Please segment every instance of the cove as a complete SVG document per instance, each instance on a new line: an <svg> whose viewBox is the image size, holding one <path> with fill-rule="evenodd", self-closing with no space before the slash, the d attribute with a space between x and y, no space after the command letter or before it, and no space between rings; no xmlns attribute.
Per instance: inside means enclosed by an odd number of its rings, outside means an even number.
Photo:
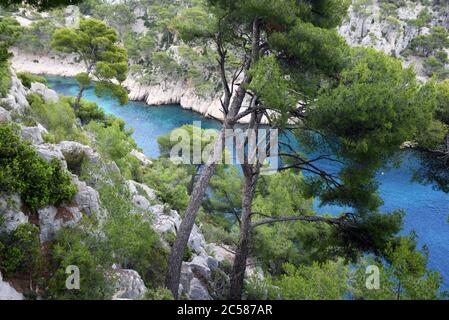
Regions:
<svg viewBox="0 0 449 320"><path fill-rule="evenodd" d="M399 168L392 168L378 175L378 180L380 184L380 193L384 202L382 211L387 212L400 209L405 210L404 227L403 233L407 234L414 230L418 237L418 243L419 247L426 245L429 252L429 267L434 270L440 272L444 279L443 290L449 290L449 195L435 190L431 186L423 185L411 181L413 168L416 164L416 159L412 153L406 153ZM204 118L202 115L183 109L179 106L174 105L151 107L141 102L129 102L126 106L121 106L113 98L99 98L95 96L92 89L88 89L85 93L84 98L97 102L105 111L124 119L128 127L135 129L133 136L140 149L141 147L147 156L155 158L159 156L157 137L185 124L190 124L194 121L201 121L203 128L219 129L222 125L218 121ZM58 77L47 77L50 86L59 93L65 95L77 95L78 85L74 79ZM337 206L330 206L320 207L316 206L317 212L336 214L344 210Z"/></svg>

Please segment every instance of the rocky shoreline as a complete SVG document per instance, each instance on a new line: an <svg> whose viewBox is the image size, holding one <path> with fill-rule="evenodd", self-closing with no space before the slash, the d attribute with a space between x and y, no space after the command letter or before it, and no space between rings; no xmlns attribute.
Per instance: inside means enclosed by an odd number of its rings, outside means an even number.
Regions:
<svg viewBox="0 0 449 320"><path fill-rule="evenodd" d="M218 120L223 122L223 115L219 98L211 98L209 99L198 96L187 82L182 80L170 82L166 82L155 85L142 85L130 75L124 84L129 93L129 100L145 102L150 107L172 104L178 104L184 109L193 111L201 114L206 117ZM62 57L57 55L44 56L28 54L17 50L13 50L12 67L17 71L29 72L35 74L42 74L66 77L72 77L84 70L82 65L76 62L73 56ZM249 115L238 122L245 123L249 122Z"/></svg>

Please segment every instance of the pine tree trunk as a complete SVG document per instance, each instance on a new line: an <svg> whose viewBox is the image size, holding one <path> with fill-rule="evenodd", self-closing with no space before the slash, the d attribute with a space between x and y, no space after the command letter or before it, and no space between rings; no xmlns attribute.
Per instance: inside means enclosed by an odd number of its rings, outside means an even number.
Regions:
<svg viewBox="0 0 449 320"><path fill-rule="evenodd" d="M253 174L252 168L247 168L247 173L245 173L245 181L243 194L241 223L239 243L236 252L232 271L231 275L230 286L229 299L234 300L241 300L243 290L247 259L249 254L250 241L251 237L251 221L252 203L255 191L258 174Z"/></svg>
<svg viewBox="0 0 449 320"><path fill-rule="evenodd" d="M217 162L220 158L222 153L223 141L226 129L230 129L234 126L225 119L224 124L214 148L213 154L209 160L204 166L198 178L195 183L189 202L182 221L178 230L176 240L172 248L169 260L165 283L166 286L172 293L177 300L180 280L180 275L184 253L186 247L199 209L202 203L207 188L216 168ZM246 90L242 84L238 89L235 99L234 98L228 118L231 119L240 109L246 94ZM245 77L244 83L246 84L249 78Z"/></svg>
<svg viewBox="0 0 449 320"><path fill-rule="evenodd" d="M171 291L175 299L178 299L179 291L180 275L185 248L187 247L188 242L197 214L202 202L210 180L214 173L217 163L216 159L219 159L218 154L221 158L223 142L219 142L220 139L224 139L226 133L226 129L232 129L234 126L233 120L240 110L247 92L246 87L251 81L251 76L247 72L250 68L252 63L256 62L259 56L260 28L259 20L255 19L253 24L252 47L252 56L246 64L244 78L236 90L235 96L230 106L229 111L224 120L223 126L214 149L213 158L206 163L193 189L188 206L185 212L184 217L179 227L176 240L173 246L170 254L165 282L166 287ZM216 150L219 145L221 150ZM230 104L229 100L225 103Z"/></svg>
<svg viewBox="0 0 449 320"><path fill-rule="evenodd" d="M83 93L85 89L85 86L81 84L80 85L80 89L77 96L74 105L73 103L73 107L76 111L77 110L80 108L80 103Z"/></svg>

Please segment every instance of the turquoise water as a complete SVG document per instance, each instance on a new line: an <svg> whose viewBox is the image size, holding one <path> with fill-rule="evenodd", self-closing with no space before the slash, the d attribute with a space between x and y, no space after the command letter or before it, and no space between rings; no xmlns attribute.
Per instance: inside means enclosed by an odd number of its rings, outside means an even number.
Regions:
<svg viewBox="0 0 449 320"><path fill-rule="evenodd" d="M412 154L404 155L404 160L401 167L388 170L378 176L380 184L380 192L384 202L383 211L391 211L403 208L406 213L403 232L408 233L415 229L419 244L428 246L429 251L429 267L440 272L444 279L444 289L449 291L449 225L448 221L449 211L449 195L433 190L431 186L425 186L411 182L412 168L416 161ZM201 121L203 128L213 128L217 129L221 126L218 121L207 119L196 113L185 110L178 106L174 105L155 107L150 107L140 102L130 102L125 106L121 106L114 100L110 98L99 98L94 95L92 90L87 90L83 97L95 101L108 112L124 119L129 127L134 129L134 139L149 157L159 157L159 152L156 138L184 124L190 124L194 121ZM66 95L76 95L78 88L74 80L69 78L49 77L49 84L59 93ZM317 207L317 212L339 213L342 209L335 206L327 206L321 208Z"/></svg>

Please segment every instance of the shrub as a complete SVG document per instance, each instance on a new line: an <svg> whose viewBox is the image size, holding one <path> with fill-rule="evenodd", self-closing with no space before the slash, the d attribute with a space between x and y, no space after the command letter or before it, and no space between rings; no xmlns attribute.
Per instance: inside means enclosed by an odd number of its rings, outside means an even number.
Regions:
<svg viewBox="0 0 449 320"><path fill-rule="evenodd" d="M105 121L106 118L104 110L101 108L94 102L89 101L82 99L80 105L79 109L77 110L76 115L80 118L82 123L85 124L89 123L91 121Z"/></svg>
<svg viewBox="0 0 449 320"><path fill-rule="evenodd" d="M39 228L28 223L19 225L14 231L8 233L4 232L0 234L0 269L5 276L10 276L19 272L26 272L32 274L38 270L41 259L39 235Z"/></svg>
<svg viewBox="0 0 449 320"><path fill-rule="evenodd" d="M49 132L53 135L55 142L59 142L65 140L70 140L79 141L83 143L87 141L86 140L75 125L76 116L70 104L70 99L64 97L57 103L45 103L41 97L41 96L35 93L30 93L27 97L31 107L32 114L38 122L45 126Z"/></svg>
<svg viewBox="0 0 449 320"><path fill-rule="evenodd" d="M143 181L149 186L158 191L158 195L164 203L168 204L174 209L180 211L184 210L187 206L189 198L188 189L192 178L186 167L176 165L168 159L161 159L153 161L153 166L145 169Z"/></svg>
<svg viewBox="0 0 449 320"><path fill-rule="evenodd" d="M170 290L169 290L165 288L159 288L155 289L149 290L145 293L144 300L174 300L173 296Z"/></svg>
<svg viewBox="0 0 449 320"><path fill-rule="evenodd" d="M71 200L77 191L75 186L71 184L71 179L67 172L62 168L59 160L54 159L50 164L39 157L33 148L21 141L11 125L0 125L0 191L20 193L23 201L30 209L35 209L49 204L58 205L66 201Z"/></svg>
<svg viewBox="0 0 449 320"><path fill-rule="evenodd" d="M17 76L21 81L24 86L28 88L31 88L31 84L34 82L39 82L45 84L47 84L47 80L43 77L42 76L34 75L28 72L19 72L18 71Z"/></svg>
<svg viewBox="0 0 449 320"><path fill-rule="evenodd" d="M1 63L0 61L0 97L5 97L7 94L9 90L11 84L11 80L8 63Z"/></svg>
<svg viewBox="0 0 449 320"><path fill-rule="evenodd" d="M100 189L100 194L102 202L109 213L108 220L105 222L104 231L107 238L107 246L113 253L116 262L124 268L134 269L142 276L147 286L153 287L157 287L163 284L167 260L168 251L162 243L158 235L153 229L150 221L146 218L133 206L129 192L125 189L108 185L106 185Z"/></svg>
<svg viewBox="0 0 449 320"><path fill-rule="evenodd" d="M68 227L60 230L57 234L52 247L51 266L53 274L48 284L47 298L52 299L66 299L87 300L110 299L112 295L113 289L108 278L107 273L112 263L110 252L104 245L104 241L101 240L80 228L72 227ZM72 265L78 266L80 273L80 290L68 290L66 287L66 280L68 276L66 272L66 268Z"/></svg>

